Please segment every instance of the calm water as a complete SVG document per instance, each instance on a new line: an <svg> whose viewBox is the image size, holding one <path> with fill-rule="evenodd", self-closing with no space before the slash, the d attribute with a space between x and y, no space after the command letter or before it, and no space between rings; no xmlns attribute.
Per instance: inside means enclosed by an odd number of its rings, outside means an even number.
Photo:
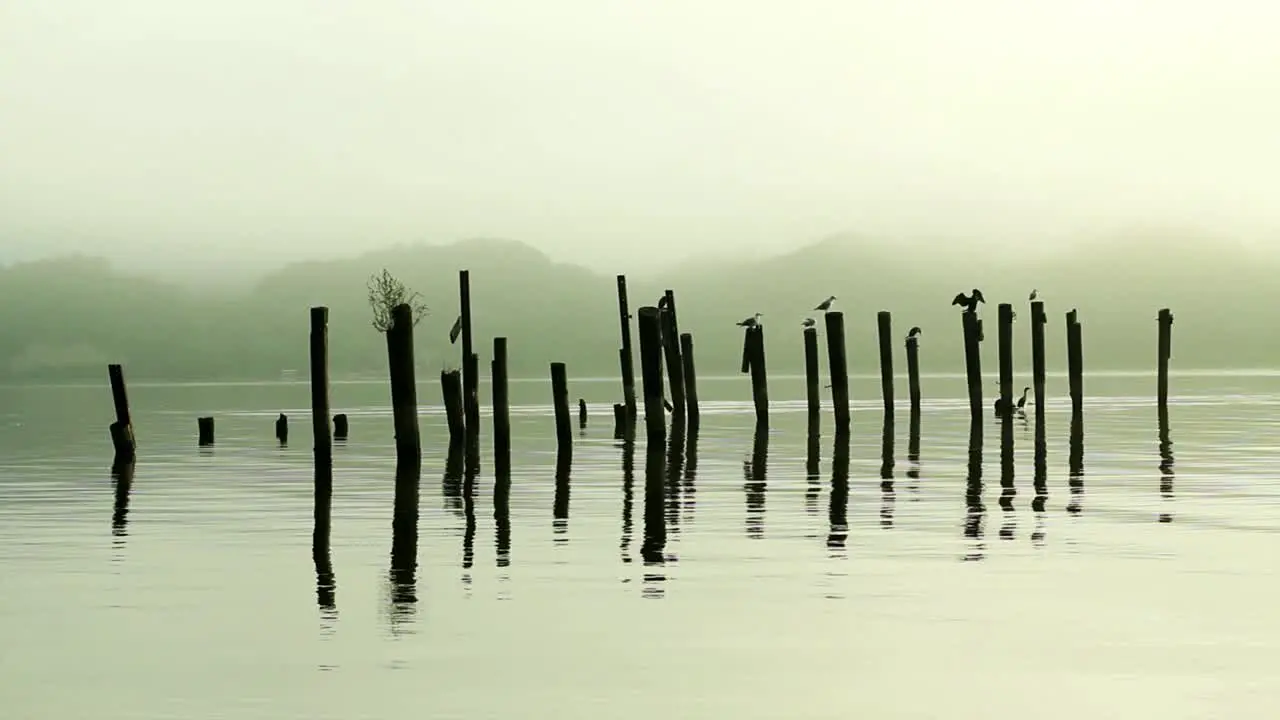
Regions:
<svg viewBox="0 0 1280 720"><path fill-rule="evenodd" d="M109 477L110 390L102 386L0 388L0 707L5 718L652 718L656 717L815 718L1141 718L1273 717L1280 697L1280 613L1276 613L1280 452L1276 446L1280 374L1174 375L1169 456L1161 456L1151 376L1087 376L1083 475L1069 478L1065 379L1049 379L1047 502L1033 504L1033 422L1015 422L1016 496L1002 507L999 425L986 426L980 504L967 495L968 424L962 377L927 377L918 463L909 461L907 409L899 403L890 485L884 485L878 379L857 377L846 494L826 413L817 474L809 468L800 380L772 378L773 424L764 458L754 444L747 378L702 379L702 430L670 467L638 442L624 474L624 449L610 437L616 380L571 381L571 395L591 402L592 422L576 442L569 494L556 496L554 435L547 382L513 383L514 471L506 519L495 515L488 414L483 417L486 455L470 501L446 473L444 420L438 407L422 407L424 447L416 576L390 581L394 457L385 383L334 384L333 405L352 416L351 442L336 449L331 552L336 587L320 594L312 558L312 473L306 384L131 386L140 460L128 488ZM217 416L217 448L197 450L195 417ZM646 512L646 463L657 463L664 495ZM280 410L292 417L292 445L277 448L271 426ZM646 537L662 524L666 545L646 554ZM420 379L419 397L438 404L438 383Z"/></svg>

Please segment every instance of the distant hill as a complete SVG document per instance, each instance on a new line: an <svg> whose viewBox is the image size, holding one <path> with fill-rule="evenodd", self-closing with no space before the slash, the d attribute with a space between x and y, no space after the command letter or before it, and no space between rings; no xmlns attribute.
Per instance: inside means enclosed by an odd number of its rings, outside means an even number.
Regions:
<svg viewBox="0 0 1280 720"><path fill-rule="evenodd" d="M494 335L508 336L513 374L543 377L551 360L566 361L573 376L614 376L619 341L614 277L556 261L517 241L481 238L452 244L400 246L346 259L293 264L272 273L250 288L224 292L198 291L125 273L100 259L78 256L0 268L0 378L9 381L55 378L100 378L107 361L126 362L131 378L273 378L285 369L306 369L308 307L329 305L331 366L335 377L385 374L385 344L371 325L365 285L369 276L385 267L423 295L432 312L417 330L418 364L424 376L458 364L459 347L448 345L446 333L458 311L457 274L461 267L471 270L477 348L486 367ZM820 299L834 293L846 317L852 370L874 371L877 356L875 313L882 308L893 311L896 348L910 325L923 327L922 361L926 370L960 370L960 324L950 300L958 291L980 286L988 300L987 367L995 367L995 303L1009 301L1020 314L1015 338L1023 368L1029 352L1025 324L1028 291L1038 288L1049 309L1048 350L1051 368L1065 365L1063 312L1077 307L1084 325L1086 363L1089 368L1148 368L1153 365L1156 310L1169 305L1175 312L1174 365L1185 367L1254 367L1275 365L1280 344L1265 329L1279 263L1272 257L1228 240L1156 229L1097 239L1069 253L1031 252L1031 259L980 254L959 243L943 245L904 241L896 247L858 237L833 237L772 259L722 263L706 259L665 273L629 276L632 308L655 303L665 288L675 289L681 329L695 334L700 373L735 373L742 334L733 323L757 311L764 313L771 371L801 371L800 322Z"/></svg>

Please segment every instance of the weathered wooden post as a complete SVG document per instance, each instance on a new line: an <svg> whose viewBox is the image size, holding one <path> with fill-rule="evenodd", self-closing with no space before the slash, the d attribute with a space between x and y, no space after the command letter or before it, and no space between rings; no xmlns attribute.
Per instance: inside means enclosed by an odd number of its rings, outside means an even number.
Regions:
<svg viewBox="0 0 1280 720"><path fill-rule="evenodd" d="M921 395L918 350L918 336L912 335L906 339L905 344L910 400L910 412L913 417L920 415Z"/></svg>
<svg viewBox="0 0 1280 720"><path fill-rule="evenodd" d="M496 476L501 478L510 476L511 468L510 425L507 356L507 337L494 337L493 342L493 359L491 363L493 417L494 431L494 463Z"/></svg>
<svg viewBox="0 0 1280 720"><path fill-rule="evenodd" d="M588 422L588 407L584 398L579 398L578 403L578 411L579 429L586 429Z"/></svg>
<svg viewBox="0 0 1280 720"><path fill-rule="evenodd" d="M1045 400L1046 396L1045 345L1044 327L1047 321L1043 301L1034 300L1030 302L1031 322L1032 356L1032 376L1034 399L1036 407L1034 438L1035 446L1033 479L1037 502L1042 504L1047 493L1047 452Z"/></svg>
<svg viewBox="0 0 1280 720"><path fill-rule="evenodd" d="M640 347L641 367L647 437L651 447L658 446L660 450L665 440L666 428L665 411L663 403L662 354L661 346L660 313L656 307L646 306L638 309L637 320Z"/></svg>
<svg viewBox="0 0 1280 720"><path fill-rule="evenodd" d="M108 371L116 419L109 429L114 451L113 464L124 464L133 462L136 455L136 445L132 425L127 391L121 364L109 364Z"/></svg>
<svg viewBox="0 0 1280 720"><path fill-rule="evenodd" d="M327 346L327 329L328 307L313 307L310 311L310 360L312 419L315 463L317 467L332 465L332 438L329 425L330 409ZM317 508L320 501L320 486L317 484ZM328 497L327 491L324 498L327 509ZM317 483L321 481L317 473Z"/></svg>
<svg viewBox="0 0 1280 720"><path fill-rule="evenodd" d="M461 317L463 401L465 423L466 457L469 472L478 471L479 428L478 385L478 363L474 356L469 270L459 270L460 312Z"/></svg>
<svg viewBox="0 0 1280 720"><path fill-rule="evenodd" d="M803 330L803 341L805 364L806 394L807 406L807 434L814 437L818 434L820 419L820 382L819 375L820 371L816 328L810 327Z"/></svg>
<svg viewBox="0 0 1280 720"><path fill-rule="evenodd" d="M1073 415L1082 414L1083 385L1082 381L1083 371L1082 365L1081 328L1078 318L1077 311L1073 309L1067 313L1067 334L1069 386Z"/></svg>
<svg viewBox="0 0 1280 720"><path fill-rule="evenodd" d="M763 325L757 325L746 330L747 342L749 349L750 369L753 401L755 409L757 434L769 427L768 393L764 334Z"/></svg>
<svg viewBox="0 0 1280 720"><path fill-rule="evenodd" d="M198 417L198 446L203 447L212 446L215 442L215 433L214 418L210 416Z"/></svg>
<svg viewBox="0 0 1280 720"><path fill-rule="evenodd" d="M976 313L970 311L966 311L961 313L964 338L964 345L966 372L970 409L971 421L979 425L978 433L981 433L982 403L981 358L979 346L978 321Z"/></svg>
<svg viewBox="0 0 1280 720"><path fill-rule="evenodd" d="M344 413L340 413L333 416L333 439L336 441L347 441L349 434L349 423L348 416Z"/></svg>
<svg viewBox="0 0 1280 720"><path fill-rule="evenodd" d="M1012 337L1013 315L1012 305L1008 303L1000 303L998 307L998 347L999 381L1001 405L1010 411L1004 414L1011 414L1013 406L1013 374L1012 351Z"/></svg>
<svg viewBox="0 0 1280 720"><path fill-rule="evenodd" d="M288 416L281 412L275 422L275 436L281 446L287 445L289 428L288 425Z"/></svg>
<svg viewBox="0 0 1280 720"><path fill-rule="evenodd" d="M680 355L680 344L673 290L666 290L663 300L664 306L660 308L660 314L664 359L671 398L673 422L678 418L682 421L686 411L686 403L683 378L683 365Z"/></svg>
<svg viewBox="0 0 1280 720"><path fill-rule="evenodd" d="M622 345L619 351L624 400L629 424L628 434L633 427L637 414L634 368L634 355L632 347L630 323L631 315L629 309L626 279L625 275L619 274L617 278L617 293Z"/></svg>
<svg viewBox="0 0 1280 720"><path fill-rule="evenodd" d="M442 395L445 410L451 445L455 444L462 448L466 438L465 427L462 376L459 370L442 370L440 376Z"/></svg>
<svg viewBox="0 0 1280 720"><path fill-rule="evenodd" d="M390 316L390 324L386 331L393 419L398 463L420 462L421 451L417 412L412 310L409 304L403 303L393 307Z"/></svg>
<svg viewBox="0 0 1280 720"><path fill-rule="evenodd" d="M550 368L558 454L571 457L572 449L572 438L570 414L568 402L567 373L565 363L552 362Z"/></svg>
<svg viewBox="0 0 1280 720"><path fill-rule="evenodd" d="M690 333L681 333L680 338L681 351L680 355L683 366L683 382L685 391L686 413L690 427L696 427L700 421L700 412L697 392L695 363L694 358L692 337Z"/></svg>
<svg viewBox="0 0 1280 720"><path fill-rule="evenodd" d="M828 353L828 364L830 376L837 436L848 433L850 429L850 402L843 317L842 311L831 311L824 314Z"/></svg>
<svg viewBox="0 0 1280 720"><path fill-rule="evenodd" d="M1167 413L1168 393L1168 378L1169 362L1171 355L1171 327L1173 323L1173 317L1170 308L1164 308L1159 311L1158 320L1158 385L1157 389L1158 403L1158 408L1161 413Z"/></svg>
<svg viewBox="0 0 1280 720"><path fill-rule="evenodd" d="M879 347L879 357L881 376L883 407L884 416L892 425L894 413L894 390L892 344L892 332L891 313L887 311L880 311L877 316Z"/></svg>

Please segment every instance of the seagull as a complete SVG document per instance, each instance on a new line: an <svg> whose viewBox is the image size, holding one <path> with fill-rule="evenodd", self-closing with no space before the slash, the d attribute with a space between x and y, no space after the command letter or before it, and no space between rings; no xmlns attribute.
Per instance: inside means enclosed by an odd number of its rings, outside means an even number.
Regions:
<svg viewBox="0 0 1280 720"><path fill-rule="evenodd" d="M825 312L829 310L834 301L837 299L833 294L814 308L815 311L821 311Z"/></svg>
<svg viewBox="0 0 1280 720"><path fill-rule="evenodd" d="M986 303L980 289L974 288L971 295L967 295L962 292L956 295L951 304L962 306L966 312L976 312L978 303Z"/></svg>
<svg viewBox="0 0 1280 720"><path fill-rule="evenodd" d="M759 321L762 316L762 313L755 313L755 315L737 323L735 325L746 328L752 328L756 327L760 324Z"/></svg>
<svg viewBox="0 0 1280 720"><path fill-rule="evenodd" d="M803 328L813 328L817 322L812 318L806 318L802 323Z"/></svg>
<svg viewBox="0 0 1280 720"><path fill-rule="evenodd" d="M1033 289L1030 294L1029 299L1030 301L1034 301L1037 299L1038 295L1038 291L1037 289Z"/></svg>
<svg viewBox="0 0 1280 720"><path fill-rule="evenodd" d="M918 326L913 326L909 331L907 337L909 339L914 338L921 334L921 328Z"/></svg>
<svg viewBox="0 0 1280 720"><path fill-rule="evenodd" d="M455 344L463 328L461 315L459 315L455 321L449 333L450 343Z"/></svg>

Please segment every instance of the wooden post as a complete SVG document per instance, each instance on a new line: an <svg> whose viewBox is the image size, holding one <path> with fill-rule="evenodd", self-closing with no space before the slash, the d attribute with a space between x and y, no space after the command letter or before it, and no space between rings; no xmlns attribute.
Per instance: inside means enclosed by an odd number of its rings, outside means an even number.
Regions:
<svg viewBox="0 0 1280 720"><path fill-rule="evenodd" d="M403 303L393 308L391 314L391 323L386 332L393 419L398 463L418 463L421 458L421 451L417 412L412 310L408 304Z"/></svg>
<svg viewBox="0 0 1280 720"><path fill-rule="evenodd" d="M882 393L884 416L892 425L894 412L894 387L893 374L891 313L887 311L880 311L877 316Z"/></svg>
<svg viewBox="0 0 1280 720"><path fill-rule="evenodd" d="M336 441L347 441L349 434L349 425L348 416L344 413L340 413L333 416L333 439Z"/></svg>
<svg viewBox="0 0 1280 720"><path fill-rule="evenodd" d="M124 380L122 366L118 364L109 364L108 369L116 420L108 429L113 443L114 455L113 464L126 464L134 461L136 454L136 445L132 425L126 385Z"/></svg>
<svg viewBox="0 0 1280 720"><path fill-rule="evenodd" d="M660 318L659 310L655 307L646 306L639 309L637 315L640 350L645 419L648 439L651 446L664 444L666 431L665 409L663 403L663 383L661 369L662 360Z"/></svg>
<svg viewBox="0 0 1280 720"><path fill-rule="evenodd" d="M507 358L507 337L494 337L493 342L493 359L491 363L493 418L494 430L494 455L495 475L500 478L510 477L511 468L510 427Z"/></svg>
<svg viewBox="0 0 1280 720"><path fill-rule="evenodd" d="M1081 329L1076 310L1067 313L1067 334L1069 386L1073 415L1082 414L1082 371Z"/></svg>
<svg viewBox="0 0 1280 720"><path fill-rule="evenodd" d="M327 343L327 330L328 308L323 306L310 308L310 361L312 417L315 463L317 467L330 466L332 462L332 440L329 423L330 412ZM317 508L322 499L327 509L328 497L320 498L320 475L317 474Z"/></svg>
<svg viewBox="0 0 1280 720"><path fill-rule="evenodd" d="M906 338L905 345L909 387L910 409L912 416L918 416L920 412L921 396L918 350L918 335Z"/></svg>
<svg viewBox="0 0 1280 720"><path fill-rule="evenodd" d="M807 434L812 438L816 438L820 422L820 382L819 375L820 371L816 328L811 327L803 329L803 341L805 364L806 394L807 404Z"/></svg>
<svg viewBox="0 0 1280 720"><path fill-rule="evenodd" d="M478 354L472 352L465 366L470 374L474 378L472 392L474 409L473 416L465 417L464 435L467 439L464 456L465 472L474 476L480 472L480 449L478 395L479 363ZM464 416L466 406L464 398Z"/></svg>
<svg viewBox="0 0 1280 720"><path fill-rule="evenodd" d="M848 434L850 427L850 403L843 317L842 312L832 311L824 314L828 352L828 364L830 376L837 436Z"/></svg>
<svg viewBox="0 0 1280 720"><path fill-rule="evenodd" d="M1036 406L1037 430L1043 426L1045 394L1045 347L1044 328L1047 318L1045 313L1043 300L1030 302L1031 320L1033 393Z"/></svg>
<svg viewBox="0 0 1280 720"><path fill-rule="evenodd" d="M1159 410L1163 413L1167 413L1168 391L1168 378L1169 362L1171 355L1171 327L1174 320L1170 308L1164 308L1159 311L1158 320L1158 382L1157 393Z"/></svg>
<svg viewBox="0 0 1280 720"><path fill-rule="evenodd" d="M971 420L981 426L982 410L981 356L979 348L978 319L975 313L966 311L962 315L966 372Z"/></svg>
<svg viewBox="0 0 1280 720"><path fill-rule="evenodd" d="M198 417L198 446L203 447L212 446L215 442L214 421L213 417Z"/></svg>
<svg viewBox="0 0 1280 720"><path fill-rule="evenodd" d="M613 435L614 439L622 439L625 437L628 424L626 413L626 405L623 403L616 403L613 405L614 419L614 431Z"/></svg>
<svg viewBox="0 0 1280 720"><path fill-rule="evenodd" d="M586 429L588 422L588 408L584 398L579 398L578 403L578 411L579 429Z"/></svg>
<svg viewBox="0 0 1280 720"><path fill-rule="evenodd" d="M280 413L275 423L275 436L281 446L287 445L289 428L288 425L288 418L286 414Z"/></svg>
<svg viewBox="0 0 1280 720"><path fill-rule="evenodd" d="M681 351L680 355L683 366L683 382L685 391L686 413L690 427L696 427L700 421L700 412L697 393L696 376L692 337L690 333L681 333L680 338Z"/></svg>
<svg viewBox="0 0 1280 720"><path fill-rule="evenodd" d="M664 359L671 398L673 422L678 418L683 420L686 410L686 404L683 377L683 365L680 355L679 335L674 304L675 302L673 291L667 290L665 294L665 308L660 310L660 314Z"/></svg>
<svg viewBox="0 0 1280 720"><path fill-rule="evenodd" d="M469 270L459 270L459 279L462 350L462 366L463 402L465 422L466 453L469 464L476 459L472 455L478 455L479 439L478 378L478 363L473 357L474 353Z"/></svg>
<svg viewBox="0 0 1280 720"><path fill-rule="evenodd" d="M750 348L750 367L753 401L755 409L757 434L769 427L768 395L764 333L762 324L746 330L747 342Z"/></svg>
<svg viewBox="0 0 1280 720"><path fill-rule="evenodd" d="M1010 303L1000 303L998 307L998 347L999 381L1001 405L1009 410L1009 415L1012 411L1013 401L1012 328L1013 322L1013 311Z"/></svg>
<svg viewBox="0 0 1280 720"><path fill-rule="evenodd" d="M443 403L445 408L451 446L455 444L461 448L466 439L463 400L462 376L459 370L442 370L440 376Z"/></svg>
<svg viewBox="0 0 1280 720"><path fill-rule="evenodd" d="M568 402L567 373L565 363L553 362L550 366L553 401L558 451L562 454L572 454L572 438L570 414Z"/></svg>
<svg viewBox="0 0 1280 720"><path fill-rule="evenodd" d="M624 401L630 426L633 427L637 414L634 367L634 355L632 347L630 323L631 316L629 311L626 279L626 275L618 274L617 279L617 293L622 345L620 349L620 366L623 388Z"/></svg>

